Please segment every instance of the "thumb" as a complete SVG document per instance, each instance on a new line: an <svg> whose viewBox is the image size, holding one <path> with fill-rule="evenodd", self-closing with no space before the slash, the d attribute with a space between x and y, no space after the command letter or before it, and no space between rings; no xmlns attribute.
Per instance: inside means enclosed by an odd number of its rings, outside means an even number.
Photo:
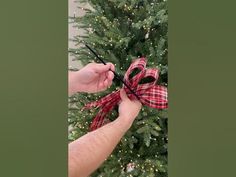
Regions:
<svg viewBox="0 0 236 177"><path fill-rule="evenodd" d="M127 95L124 89L121 89L120 92L120 96L122 101L124 101L130 98L127 97Z"/></svg>
<svg viewBox="0 0 236 177"><path fill-rule="evenodd" d="M111 69L111 65L112 64L108 63L105 65L101 64L97 64L95 68L95 71L98 73L103 73L109 71L110 67Z"/></svg>

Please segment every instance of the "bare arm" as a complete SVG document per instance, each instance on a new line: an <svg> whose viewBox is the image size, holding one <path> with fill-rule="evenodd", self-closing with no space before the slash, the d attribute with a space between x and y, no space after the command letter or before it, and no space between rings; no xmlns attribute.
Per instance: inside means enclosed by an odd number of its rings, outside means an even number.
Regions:
<svg viewBox="0 0 236 177"><path fill-rule="evenodd" d="M69 144L69 177L86 177L101 165L105 160L111 153L122 137L128 129L130 124L123 122L121 118L117 118L116 120L94 131L87 134L73 142Z"/></svg>
<svg viewBox="0 0 236 177"><path fill-rule="evenodd" d="M119 106L119 117L114 121L96 130L85 135L80 138L69 144L68 160L69 166L69 177L86 177L92 173L96 169L100 166L111 153L120 140L121 138L130 127L133 121L138 114L141 108L141 103L137 101L133 101L129 100L123 89L120 94L122 101ZM109 63L106 65L98 64L94 63L90 63L80 70L76 72L69 72L69 80L68 89L69 95L73 94L77 92L84 92L93 93L105 90L112 84L112 80L114 76L110 69L113 70L115 69L113 64Z"/></svg>
<svg viewBox="0 0 236 177"><path fill-rule="evenodd" d="M86 177L92 173L96 169L100 166L111 153L122 137L125 133L130 127L135 118L138 114L141 108L141 104L137 101L130 101L123 90L121 92L122 103L119 106L119 117L114 121L94 131L87 134L73 142L69 144L69 177Z"/></svg>

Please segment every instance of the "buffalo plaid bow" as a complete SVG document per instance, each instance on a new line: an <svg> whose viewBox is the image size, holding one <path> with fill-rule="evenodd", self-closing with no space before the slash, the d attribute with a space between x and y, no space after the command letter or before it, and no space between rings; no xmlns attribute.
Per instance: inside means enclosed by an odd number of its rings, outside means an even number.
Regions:
<svg viewBox="0 0 236 177"><path fill-rule="evenodd" d="M124 81L136 94L139 98L139 101L143 104L153 108L161 109L165 109L168 105L167 96L167 88L163 86L155 85L158 78L158 70L153 68L149 69L146 69L146 58L137 59L131 64L124 77ZM110 112L119 102L121 100L120 95L120 89L104 97L97 101L86 104L84 108L88 109L92 107L99 107L101 108L96 116L93 120L89 130L94 130L102 126L104 123L105 118L108 112ZM123 84L123 87L128 97L132 100L137 99L135 95L131 93L129 89ZM145 78L150 78L153 80L148 83L140 83L140 81ZM140 70L135 76L131 77L132 72L136 69Z"/></svg>

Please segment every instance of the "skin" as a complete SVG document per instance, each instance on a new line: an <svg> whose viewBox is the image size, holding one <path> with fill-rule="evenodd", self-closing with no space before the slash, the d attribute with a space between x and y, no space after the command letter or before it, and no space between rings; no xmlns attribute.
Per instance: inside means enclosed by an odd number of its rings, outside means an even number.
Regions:
<svg viewBox="0 0 236 177"><path fill-rule="evenodd" d="M94 131L90 132L69 144L68 151L68 177L87 177L103 163L107 157L111 154L113 150L119 142L122 137L131 126L134 120L137 116L141 108L141 103L138 101L131 101L127 96L123 88L120 93L121 99L119 106L119 114L118 118L114 121L109 123L98 129ZM106 90L112 83L114 76L110 69L114 71L114 65L110 63L106 65L91 63L86 66L77 72L73 72L69 73L69 95L78 92L86 92L93 93Z"/></svg>
<svg viewBox="0 0 236 177"><path fill-rule="evenodd" d="M107 63L107 65L92 63L90 63L83 68L77 72L69 72L69 95L70 95L77 92L81 92L94 93L106 90L107 88L111 86L114 75L109 69L113 70L114 72L114 65L111 63Z"/></svg>

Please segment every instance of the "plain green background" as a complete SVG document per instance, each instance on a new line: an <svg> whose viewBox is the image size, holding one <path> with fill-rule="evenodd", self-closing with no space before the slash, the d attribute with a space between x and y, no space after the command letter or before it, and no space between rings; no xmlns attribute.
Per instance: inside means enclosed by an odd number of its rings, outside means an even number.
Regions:
<svg viewBox="0 0 236 177"><path fill-rule="evenodd" d="M236 64L236 47L235 43L236 39L236 20L235 1L207 1L205 0L191 1L184 0L174 1L169 0L169 5L169 103L169 177L223 177L236 176L235 166L236 152L236 144L235 137L236 133L235 98L236 84L235 80L236 72L235 68Z"/></svg>
<svg viewBox="0 0 236 177"><path fill-rule="evenodd" d="M67 1L45 0L22 0L18 1L0 1L0 41L1 45L0 50L0 177L67 177L67 55L67 46L68 42L67 31Z"/></svg>
<svg viewBox="0 0 236 177"><path fill-rule="evenodd" d="M68 26L67 19L67 1L23 0L19 1L0 1L0 43L0 123L0 176L9 177L63 177L67 176L67 40L67 30ZM174 1L169 0L169 177L210 177L235 176L236 143L234 139L236 133L235 106L236 75L235 66L235 44L236 36L235 5L234 1L207 1L200 0L191 2L186 0Z"/></svg>

